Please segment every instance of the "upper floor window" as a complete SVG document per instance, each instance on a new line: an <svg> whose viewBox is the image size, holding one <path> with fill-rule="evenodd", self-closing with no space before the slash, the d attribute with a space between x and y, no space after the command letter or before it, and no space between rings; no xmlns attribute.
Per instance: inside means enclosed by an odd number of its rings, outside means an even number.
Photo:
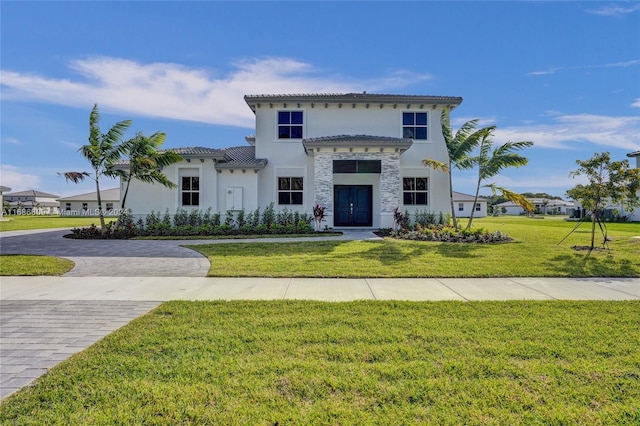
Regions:
<svg viewBox="0 0 640 426"><path fill-rule="evenodd" d="M278 177L278 205L303 205L303 177Z"/></svg>
<svg viewBox="0 0 640 426"><path fill-rule="evenodd" d="M408 138L420 140L427 140L427 129L428 125L427 114L426 112L403 112L403 138Z"/></svg>
<svg viewBox="0 0 640 426"><path fill-rule="evenodd" d="M428 205L428 178L412 177L405 177L403 180L403 203L406 205Z"/></svg>
<svg viewBox="0 0 640 426"><path fill-rule="evenodd" d="M181 179L181 200L183 206L199 206L199 177L195 176L183 176Z"/></svg>
<svg viewBox="0 0 640 426"><path fill-rule="evenodd" d="M303 111L278 111L278 139L303 139Z"/></svg>

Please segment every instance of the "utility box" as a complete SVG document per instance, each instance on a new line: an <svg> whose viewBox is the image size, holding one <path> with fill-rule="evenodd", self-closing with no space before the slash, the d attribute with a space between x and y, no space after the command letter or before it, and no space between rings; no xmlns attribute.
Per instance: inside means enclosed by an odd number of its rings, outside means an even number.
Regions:
<svg viewBox="0 0 640 426"><path fill-rule="evenodd" d="M230 210L235 211L243 209L243 187L228 187L226 191L226 210Z"/></svg>

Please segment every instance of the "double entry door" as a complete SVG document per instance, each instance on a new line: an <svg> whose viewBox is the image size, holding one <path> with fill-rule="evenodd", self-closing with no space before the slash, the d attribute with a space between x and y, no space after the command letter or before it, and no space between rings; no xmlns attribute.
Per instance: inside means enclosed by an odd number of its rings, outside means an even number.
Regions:
<svg viewBox="0 0 640 426"><path fill-rule="evenodd" d="M334 226L339 226L368 227L372 226L372 185L334 185Z"/></svg>

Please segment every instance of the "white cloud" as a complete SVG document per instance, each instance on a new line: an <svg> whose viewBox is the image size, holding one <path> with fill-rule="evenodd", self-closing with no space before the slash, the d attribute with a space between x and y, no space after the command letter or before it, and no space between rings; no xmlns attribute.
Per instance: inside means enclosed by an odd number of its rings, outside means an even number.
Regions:
<svg viewBox="0 0 640 426"><path fill-rule="evenodd" d="M37 188L40 183L40 179L38 176L21 172L21 168L12 165L2 164L0 167L0 185L12 188L12 192Z"/></svg>
<svg viewBox="0 0 640 426"><path fill-rule="evenodd" d="M589 13L594 14L602 16L620 16L635 12L640 10L640 4L636 4L631 6L625 7L614 5L609 5L601 7L598 9L592 9L586 11Z"/></svg>
<svg viewBox="0 0 640 426"><path fill-rule="evenodd" d="M549 75L554 74L558 71L565 70L579 70L583 69L604 68L624 68L636 65L640 65L640 59L634 59L634 60L615 62L602 64L590 65L568 66L553 66L546 69L533 71L525 74L531 76Z"/></svg>
<svg viewBox="0 0 640 426"><path fill-rule="evenodd" d="M420 80L432 79L430 75L398 71L391 75L368 80L357 80L339 76L323 74L311 64L288 58L267 58L242 61L233 64L233 70L226 75L220 76L209 70L190 68L176 63L159 63L143 64L125 59L109 57L100 57L73 61L70 66L80 76L76 79L57 79L36 75L3 70L0 75L3 88L3 97L7 99L25 99L84 108L97 102L102 110L114 110L136 115L247 127L254 126L254 117L244 101L243 96L249 94L311 93L377 91L406 86Z"/></svg>
<svg viewBox="0 0 640 426"><path fill-rule="evenodd" d="M14 137L4 137L3 139L2 137L2 142L14 145L22 145L21 141L18 139Z"/></svg>
<svg viewBox="0 0 640 426"><path fill-rule="evenodd" d="M640 143L640 116L609 116L590 114L584 114L570 115L563 114L552 116L552 124L537 124L499 128L495 132L495 137L497 142L529 140L534 142L536 147L553 148L563 148L567 149L581 142L588 142L603 146L625 149L635 149Z"/></svg>
<svg viewBox="0 0 640 426"><path fill-rule="evenodd" d="M60 140L62 141L58 141L58 143L66 147L71 148L75 150L78 150L81 146L81 144L67 141Z"/></svg>
<svg viewBox="0 0 640 426"><path fill-rule="evenodd" d="M632 107L640 108L640 98L636 98L634 102L631 104L631 108Z"/></svg>

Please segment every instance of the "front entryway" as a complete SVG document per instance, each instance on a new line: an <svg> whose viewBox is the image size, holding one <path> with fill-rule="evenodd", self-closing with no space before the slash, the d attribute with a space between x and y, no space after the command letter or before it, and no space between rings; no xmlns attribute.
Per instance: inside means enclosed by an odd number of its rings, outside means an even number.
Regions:
<svg viewBox="0 0 640 426"><path fill-rule="evenodd" d="M372 226L372 185L334 185L334 203L335 209L334 226L368 227Z"/></svg>

